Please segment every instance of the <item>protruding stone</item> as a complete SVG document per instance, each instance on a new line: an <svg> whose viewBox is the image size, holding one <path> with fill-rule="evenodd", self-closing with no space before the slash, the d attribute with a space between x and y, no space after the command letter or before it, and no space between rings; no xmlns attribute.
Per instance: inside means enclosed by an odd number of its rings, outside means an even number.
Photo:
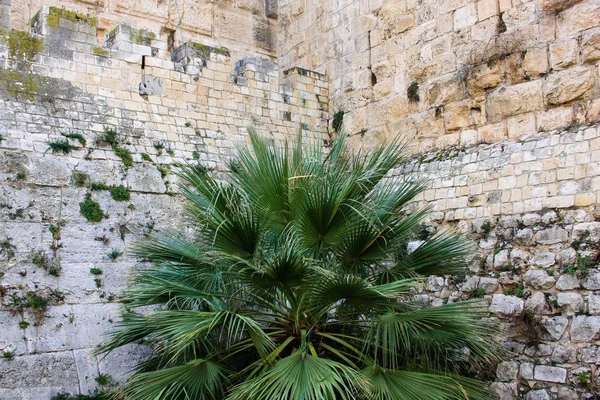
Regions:
<svg viewBox="0 0 600 400"><path fill-rule="evenodd" d="M524 301L516 296L510 296L502 294L495 294L492 299L492 303L490 307L490 311L499 314L507 316L511 316L521 314L524 308Z"/></svg>
<svg viewBox="0 0 600 400"><path fill-rule="evenodd" d="M526 400L551 400L551 398L547 391L544 389L540 389L538 390L533 390L528 392L526 398Z"/></svg>
<svg viewBox="0 0 600 400"><path fill-rule="evenodd" d="M553 276L549 276L547 272L543 270L528 270L525 274L524 278L525 284L536 289L541 290L545 290L549 289L553 287L555 282L555 278Z"/></svg>
<svg viewBox="0 0 600 400"><path fill-rule="evenodd" d="M564 274L559 277L559 278L556 284L556 289L561 290L570 290L579 288L581 286L580 283L579 278L574 274Z"/></svg>
<svg viewBox="0 0 600 400"><path fill-rule="evenodd" d="M492 386L492 390L498 399L509 400L517 400L518 396L517 384L515 383L494 382L491 386Z"/></svg>
<svg viewBox="0 0 600 400"><path fill-rule="evenodd" d="M578 98L594 87L595 83L593 70L586 67L576 67L554 73L548 76L546 82L546 100L548 104L556 105L568 102Z"/></svg>
<svg viewBox="0 0 600 400"><path fill-rule="evenodd" d="M508 117L532 111L543 109L543 101L541 93L541 80L531 81L507 87L503 87L488 95L486 108L488 118L490 122L497 122Z"/></svg>
<svg viewBox="0 0 600 400"><path fill-rule="evenodd" d="M558 294L557 303L567 315L573 315L577 313L582 311L583 305L583 298L580 293L562 292Z"/></svg>
<svg viewBox="0 0 600 400"><path fill-rule="evenodd" d="M553 226L553 227L542 230L536 233L536 238L538 243L547 245L560 243L568 241L568 235L567 231L557 226Z"/></svg>
<svg viewBox="0 0 600 400"><path fill-rule="evenodd" d="M522 378L530 380L534 379L534 364L532 363L521 363L519 373Z"/></svg>
<svg viewBox="0 0 600 400"><path fill-rule="evenodd" d="M567 371L565 368L556 367L541 365L537 365L534 369L534 379L542 381L552 382L559 383L566 383Z"/></svg>
<svg viewBox="0 0 600 400"><path fill-rule="evenodd" d="M596 336L600 330L600 317L592 316L575 316L573 320L570 331L571 337L571 341L576 342L591 342Z"/></svg>
<svg viewBox="0 0 600 400"><path fill-rule="evenodd" d="M544 320L544 327L546 331L548 338L554 340L559 340L562 336L565 331L569 321L567 318L560 316L556 316L558 317L548 318Z"/></svg>
<svg viewBox="0 0 600 400"><path fill-rule="evenodd" d="M551 360L556 363L570 363L576 361L577 351L576 349L571 347L558 345L554 350L551 357Z"/></svg>
<svg viewBox="0 0 600 400"><path fill-rule="evenodd" d="M596 269L588 271L588 274L583 281L582 285L585 289L592 290L599 290L600 288L600 272Z"/></svg>
<svg viewBox="0 0 600 400"><path fill-rule="evenodd" d="M497 369L496 376L499 381L506 382L511 382L516 381L519 368L519 363L515 361L503 361L498 365Z"/></svg>

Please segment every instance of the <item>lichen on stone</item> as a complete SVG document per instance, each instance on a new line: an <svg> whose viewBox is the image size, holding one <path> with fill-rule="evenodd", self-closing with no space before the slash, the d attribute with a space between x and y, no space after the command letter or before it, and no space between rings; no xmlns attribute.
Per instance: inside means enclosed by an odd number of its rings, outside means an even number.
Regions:
<svg viewBox="0 0 600 400"><path fill-rule="evenodd" d="M190 41L185 44L190 47L199 52L200 57L205 59L209 59L212 52L218 55L222 55L230 58L230 50L224 47L213 47L209 46L199 43Z"/></svg>
<svg viewBox="0 0 600 400"><path fill-rule="evenodd" d="M106 49L99 47L94 47L92 51L93 53L94 54L100 56L107 57L110 55L110 51Z"/></svg>
<svg viewBox="0 0 600 400"><path fill-rule="evenodd" d="M43 43L43 39L34 35L32 35L27 32L16 30L4 31L0 30L0 35L6 39L9 53L9 58L24 61L33 61L34 57L44 49Z"/></svg>
<svg viewBox="0 0 600 400"><path fill-rule="evenodd" d="M33 101L38 93L40 92L40 85L44 85L46 78L28 73L5 70L0 70L0 89L5 89L12 98L17 98L20 93L27 99Z"/></svg>
<svg viewBox="0 0 600 400"><path fill-rule="evenodd" d="M91 17L87 15L81 14L71 11L62 9L55 7L50 7L49 12L47 18L47 24L55 28L59 28L59 19L65 19L77 23L82 22L86 23L93 27L97 27L97 22L96 18Z"/></svg>
<svg viewBox="0 0 600 400"><path fill-rule="evenodd" d="M142 45L148 46L152 43L150 42L156 38L155 33L144 29L139 29L139 30L132 28L130 35L130 41L137 44Z"/></svg>

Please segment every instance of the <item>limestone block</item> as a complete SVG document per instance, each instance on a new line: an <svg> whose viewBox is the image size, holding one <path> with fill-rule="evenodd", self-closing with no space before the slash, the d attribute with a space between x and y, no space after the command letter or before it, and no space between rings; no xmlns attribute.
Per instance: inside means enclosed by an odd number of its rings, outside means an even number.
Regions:
<svg viewBox="0 0 600 400"><path fill-rule="evenodd" d="M385 37L391 37L396 36L409 29L414 25L414 16L410 11L406 11L405 5L399 2L387 2L379 11L378 16L380 21L384 28L384 33Z"/></svg>
<svg viewBox="0 0 600 400"><path fill-rule="evenodd" d="M589 271L587 276L585 278L582 283L582 285L585 289L592 290L599 290L600 288L600 272L596 269Z"/></svg>
<svg viewBox="0 0 600 400"><path fill-rule="evenodd" d="M557 72L550 75L546 78L545 98L548 103L556 105L568 102L578 98L584 95L595 86L594 70L586 67L576 67L570 69Z"/></svg>
<svg viewBox="0 0 600 400"><path fill-rule="evenodd" d="M509 400L514 400L518 399L518 392L516 383L511 383L495 382L491 384L492 392L496 395L498 399Z"/></svg>
<svg viewBox="0 0 600 400"><path fill-rule="evenodd" d="M564 292L558 293L557 302L562 309L566 315L573 315L579 312L583 309L583 298L580 293Z"/></svg>
<svg viewBox="0 0 600 400"><path fill-rule="evenodd" d="M600 330L600 317L592 316L575 316L570 329L570 333L571 341L576 342L589 342L593 340L597 335Z"/></svg>
<svg viewBox="0 0 600 400"><path fill-rule="evenodd" d="M557 317L547 318L543 320L543 322L546 333L547 338L553 340L559 340L562 336L565 331L569 321L567 318L560 316Z"/></svg>
<svg viewBox="0 0 600 400"><path fill-rule="evenodd" d="M561 266L565 266L572 265L575 263L577 254L575 250L576 249L570 248L559 251L557 254L556 260Z"/></svg>
<svg viewBox="0 0 600 400"><path fill-rule="evenodd" d="M517 378L519 367L519 363L515 361L503 361L497 366L496 376L499 381L506 382L514 382Z"/></svg>
<svg viewBox="0 0 600 400"><path fill-rule="evenodd" d="M598 28L587 32L582 35L581 44L581 54L583 62L592 63L596 61L600 60L600 28Z"/></svg>
<svg viewBox="0 0 600 400"><path fill-rule="evenodd" d="M566 383L567 371L565 368L556 367L541 365L537 365L534 369L534 378L537 380L559 383Z"/></svg>
<svg viewBox="0 0 600 400"><path fill-rule="evenodd" d="M543 244L553 244L565 242L568 240L569 236L566 230L557 226L553 226L553 227L538 231L536 235L536 239L538 243Z"/></svg>
<svg viewBox="0 0 600 400"><path fill-rule="evenodd" d="M583 223L575 225L573 231L573 240L581 240L593 242L597 242L600 241L600 222L590 222L588 223Z"/></svg>
<svg viewBox="0 0 600 400"><path fill-rule="evenodd" d="M543 292L534 292L525 302L525 310L528 311L533 312L538 315L550 314L551 310L546 300L545 296Z"/></svg>
<svg viewBox="0 0 600 400"><path fill-rule="evenodd" d="M123 383L132 374L132 370L151 355L151 350L147 346L136 344L128 344L113 351L100 360L99 365L100 374L110 374L116 382Z"/></svg>
<svg viewBox="0 0 600 400"><path fill-rule="evenodd" d="M37 387L78 388L78 379L74 356L71 352L56 352L54 353L32 355L17 357L13 360L0 359L0 387L11 389L27 387Z"/></svg>
<svg viewBox="0 0 600 400"><path fill-rule="evenodd" d="M487 116L490 122L496 122L511 116L538 110L543 109L542 87L540 79L535 81L527 82L507 87L503 87L489 94L486 105Z"/></svg>
<svg viewBox="0 0 600 400"><path fill-rule="evenodd" d="M127 176L127 182L130 190L150 193L163 193L166 191L166 187L159 171L154 166L145 164L136 164L134 167L129 169Z"/></svg>
<svg viewBox="0 0 600 400"><path fill-rule="evenodd" d="M470 126L474 123L472 113L475 108L479 113L482 107L473 100L464 100L462 101L454 102L446 105L444 115L446 130L451 131Z"/></svg>
<svg viewBox="0 0 600 400"><path fill-rule="evenodd" d="M561 290L569 290L576 289L581 287L579 279L575 274L562 274L557 281L556 285L556 289Z"/></svg>
<svg viewBox="0 0 600 400"><path fill-rule="evenodd" d="M526 400L551 400L551 398L547 391L544 389L540 389L536 390L532 390L527 393Z"/></svg>
<svg viewBox="0 0 600 400"><path fill-rule="evenodd" d="M588 298L588 310L589 314L596 315L600 315L600 294L589 293Z"/></svg>
<svg viewBox="0 0 600 400"><path fill-rule="evenodd" d="M477 22L477 11L475 3L471 3L454 11L454 30L459 31L472 25Z"/></svg>
<svg viewBox="0 0 600 400"><path fill-rule="evenodd" d="M524 308L524 301L517 297L513 296L509 296L502 294L495 294L492 299L492 303L490 307L490 311L499 314L506 316L510 316L517 315L522 313Z"/></svg>
<svg viewBox="0 0 600 400"><path fill-rule="evenodd" d="M470 70L467 82L467 86L471 94L474 95L480 94L497 86L504 80L504 71L501 62L495 62L493 63L485 63L477 66Z"/></svg>
<svg viewBox="0 0 600 400"><path fill-rule="evenodd" d="M596 27L600 18L600 4L593 1L591 2L584 2L573 7L567 9L559 14L556 20L558 37L566 37L575 36L580 32L590 28Z"/></svg>
<svg viewBox="0 0 600 400"><path fill-rule="evenodd" d="M596 363L600 363L600 348L597 346L592 346L584 348L581 351L581 361L585 363L595 364Z"/></svg>
<svg viewBox="0 0 600 400"><path fill-rule="evenodd" d="M493 16L498 15L499 11L498 0L481 0L477 2L478 16L479 22Z"/></svg>
<svg viewBox="0 0 600 400"><path fill-rule="evenodd" d="M545 290L549 289L553 287L555 282L555 278L553 276L549 276L547 272L543 270L528 270L524 276L524 280L525 284L539 290Z"/></svg>
<svg viewBox="0 0 600 400"><path fill-rule="evenodd" d="M22 319L19 315L8 311L0 311L0 331L3 333L0 336L0 348L4 351L11 351L16 355L27 353L27 348L24 340L26 332L19 327L19 323Z"/></svg>
<svg viewBox="0 0 600 400"><path fill-rule="evenodd" d="M490 124L480 127L477 131L478 137L478 141L482 143L493 143L507 139L507 127L506 122L500 122L495 124Z"/></svg>
<svg viewBox="0 0 600 400"><path fill-rule="evenodd" d="M534 379L534 364L532 363L522 363L519 370L519 374L522 378L530 380Z"/></svg>
<svg viewBox="0 0 600 400"><path fill-rule="evenodd" d="M444 278L442 277L433 276L429 276L426 281L426 289L429 291L437 291L441 290L444 286Z"/></svg>
<svg viewBox="0 0 600 400"><path fill-rule="evenodd" d="M48 154L47 153L45 157L34 156L30 160L29 171L30 169L32 183L45 186L65 186L71 181L71 171L64 157L56 156Z"/></svg>
<svg viewBox="0 0 600 400"><path fill-rule="evenodd" d="M564 69L576 63L578 50L577 40L573 39L568 39L554 42L549 45L549 51L550 65L553 70L559 70Z"/></svg>

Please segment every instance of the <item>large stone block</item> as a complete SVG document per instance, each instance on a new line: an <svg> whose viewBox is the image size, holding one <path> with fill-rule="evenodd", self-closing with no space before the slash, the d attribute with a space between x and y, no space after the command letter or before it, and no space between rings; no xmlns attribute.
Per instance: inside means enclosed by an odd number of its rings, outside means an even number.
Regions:
<svg viewBox="0 0 600 400"><path fill-rule="evenodd" d="M590 32L586 32L582 37L581 42L581 51L582 61L590 63L600 60L600 27Z"/></svg>
<svg viewBox="0 0 600 400"><path fill-rule="evenodd" d="M18 357L12 360L0 359L0 387L10 389L21 388L44 387L56 387L69 388L78 387L78 379L74 356L72 352L57 352L55 353L30 355Z"/></svg>
<svg viewBox="0 0 600 400"><path fill-rule="evenodd" d="M597 335L600 331L600 317L592 316L575 316L573 320L570 330L571 341L576 342L589 342L593 340Z"/></svg>
<svg viewBox="0 0 600 400"><path fill-rule="evenodd" d="M595 73L592 68L584 67L576 67L551 74L546 79L545 97L548 104L556 105L565 103L576 99L583 96L595 86Z"/></svg>
<svg viewBox="0 0 600 400"><path fill-rule="evenodd" d="M503 87L489 94L486 105L487 114L489 122L497 122L508 117L532 111L543 109L542 86L540 79L535 81L527 82L507 87Z"/></svg>
<svg viewBox="0 0 600 400"><path fill-rule="evenodd" d="M567 375L567 370L564 368L541 365L537 365L539 366L535 366L534 373L534 378L537 380L559 383L565 383Z"/></svg>
<svg viewBox="0 0 600 400"><path fill-rule="evenodd" d="M492 303L490 307L490 311L501 315L508 316L518 315L522 313L524 308L524 301L517 297L513 296L509 296L502 294L495 294L492 299Z"/></svg>
<svg viewBox="0 0 600 400"><path fill-rule="evenodd" d="M600 4L595 1L586 1L571 8L567 9L559 14L557 18L557 29L558 37L566 37L575 36L580 32L598 25L598 21L600 21Z"/></svg>
<svg viewBox="0 0 600 400"><path fill-rule="evenodd" d="M547 271L541 270L528 270L524 276L524 280L525 284L536 289L541 290L547 290L553 287L555 282L555 277L548 275Z"/></svg>

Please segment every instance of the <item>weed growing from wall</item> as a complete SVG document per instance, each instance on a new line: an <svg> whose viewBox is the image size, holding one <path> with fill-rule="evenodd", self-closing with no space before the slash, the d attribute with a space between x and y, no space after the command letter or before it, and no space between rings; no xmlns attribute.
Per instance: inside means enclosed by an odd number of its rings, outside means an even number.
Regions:
<svg viewBox="0 0 600 400"><path fill-rule="evenodd" d="M88 221L93 222L99 222L105 218L105 215L103 211L100 207L99 203L91 199L89 195L84 202L79 203L80 207L80 212Z"/></svg>

